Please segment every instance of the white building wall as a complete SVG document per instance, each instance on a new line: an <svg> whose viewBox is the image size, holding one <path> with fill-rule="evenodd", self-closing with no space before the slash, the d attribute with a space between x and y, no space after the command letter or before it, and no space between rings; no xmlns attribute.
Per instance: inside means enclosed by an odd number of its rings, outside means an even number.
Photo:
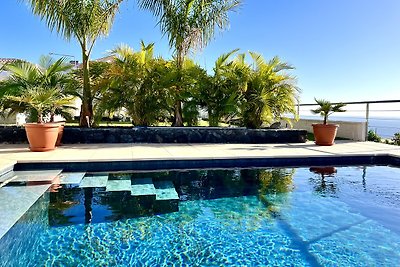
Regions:
<svg viewBox="0 0 400 267"><path fill-rule="evenodd" d="M10 116L0 116L0 124L16 124L16 115L12 115Z"/></svg>
<svg viewBox="0 0 400 267"><path fill-rule="evenodd" d="M339 126L337 134L337 137L345 138L357 141L366 141L366 122L359 122L337 121L329 121L329 123L334 124L338 124ZM304 129L309 132L313 132L312 125L314 123L321 123L321 120L301 119L297 122L293 121L293 128L298 129Z"/></svg>

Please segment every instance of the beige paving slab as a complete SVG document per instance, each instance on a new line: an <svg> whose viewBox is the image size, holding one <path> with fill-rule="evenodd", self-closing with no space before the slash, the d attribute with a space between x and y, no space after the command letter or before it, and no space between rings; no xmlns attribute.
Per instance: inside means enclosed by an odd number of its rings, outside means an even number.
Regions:
<svg viewBox="0 0 400 267"><path fill-rule="evenodd" d="M192 144L190 145L201 153L215 159L222 158L227 158L232 157L235 155L232 153L223 146L221 146L217 144Z"/></svg>
<svg viewBox="0 0 400 267"><path fill-rule="evenodd" d="M62 148L57 148L56 150L52 151L52 153L50 157L45 160L48 161L55 162L59 161L78 162L87 162L92 156L92 155L96 153L96 149L81 148L83 149L75 148L64 147Z"/></svg>
<svg viewBox="0 0 400 267"><path fill-rule="evenodd" d="M171 154L174 159L183 159L202 158L212 158L211 154L207 152L201 151L192 146L188 144L173 144L175 145L171 145L165 146L165 149Z"/></svg>
<svg viewBox="0 0 400 267"><path fill-rule="evenodd" d="M132 144L132 158L136 160L147 159L158 159L162 158L167 159L173 159L173 155L165 148L171 145L167 144Z"/></svg>
<svg viewBox="0 0 400 267"><path fill-rule="evenodd" d="M316 146L313 142L290 144L135 144L87 144L65 145L49 152L30 152L26 144L4 144L0 145L0 166L8 167L16 162L77 162L100 161L119 161L144 160L155 159L159 160L209 158L209 159L226 158L292 157L332 156L349 155L374 155L385 154L400 155L400 147L390 145L368 142L338 141L335 145L326 147L322 146Z"/></svg>
<svg viewBox="0 0 400 267"><path fill-rule="evenodd" d="M124 145L117 146L103 147L96 149L92 155L88 158L89 161L116 160L114 161L123 160L129 160L131 159L133 154L132 148L129 143L127 146L122 146Z"/></svg>
<svg viewBox="0 0 400 267"><path fill-rule="evenodd" d="M292 155L294 150L296 151L296 155L306 156L309 155L324 155L325 153L312 149L308 149L304 144L298 145L293 146L295 147L289 147L288 144L237 144L233 145L230 145L224 148L228 153L233 154L235 158L246 157L246 158L253 157L275 157L279 156L286 157Z"/></svg>
<svg viewBox="0 0 400 267"><path fill-rule="evenodd" d="M390 151L389 155L394 156L400 157L400 151Z"/></svg>
<svg viewBox="0 0 400 267"><path fill-rule="evenodd" d="M28 149L23 149L25 150L19 151L15 150L7 154L6 155L6 159L10 160L23 161L43 161L47 160L51 158L54 152L53 151L43 152L32 152Z"/></svg>
<svg viewBox="0 0 400 267"><path fill-rule="evenodd" d="M164 148L175 158L184 158L189 157L187 158L198 157L204 157L204 153L202 153L194 148L195 147L187 146L169 146Z"/></svg>

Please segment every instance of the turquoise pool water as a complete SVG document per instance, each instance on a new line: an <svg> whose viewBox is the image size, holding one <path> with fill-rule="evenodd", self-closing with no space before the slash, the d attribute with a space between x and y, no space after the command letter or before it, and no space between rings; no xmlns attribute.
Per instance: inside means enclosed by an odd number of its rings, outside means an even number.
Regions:
<svg viewBox="0 0 400 267"><path fill-rule="evenodd" d="M398 266L400 259L400 169L383 166L279 169L242 169L152 172L128 174L86 174L91 181L107 178L121 184L134 183L135 179L149 178L153 181L171 181L179 197L179 201L166 201L161 205L150 197L132 197L128 191L109 192L110 187L89 187L81 188L79 184L64 185L60 188L54 186L51 192L45 193L14 227L0 241L0 266Z"/></svg>

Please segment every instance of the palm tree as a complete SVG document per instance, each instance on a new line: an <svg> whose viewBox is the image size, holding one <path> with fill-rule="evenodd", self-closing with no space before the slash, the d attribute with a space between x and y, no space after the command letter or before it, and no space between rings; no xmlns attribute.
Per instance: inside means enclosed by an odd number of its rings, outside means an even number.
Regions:
<svg viewBox="0 0 400 267"><path fill-rule="evenodd" d="M169 44L175 51L175 61L178 70L182 70L185 59L189 53L206 46L214 36L217 27L221 30L226 29L229 23L228 12L233 10L240 4L240 0L223 0L219 1L209 0L139 0L139 4L141 8L149 10L158 18L158 24L160 25L162 33L168 36ZM174 119L173 126L183 126L182 111L182 100L179 93L182 89L178 85L176 88L177 92L174 106Z"/></svg>
<svg viewBox="0 0 400 267"><path fill-rule="evenodd" d="M263 122L270 122L283 119L283 114L288 113L296 114L295 106L299 89L296 85L296 79L286 72L293 69L292 65L282 62L277 56L267 62L263 58L262 56L253 52L249 52L254 64L250 65L245 63L245 55L241 53L235 61L238 76L246 83L241 86L243 94L243 98L241 110L242 114L242 119L245 126L249 128L260 128Z"/></svg>
<svg viewBox="0 0 400 267"><path fill-rule="evenodd" d="M208 112L209 126L218 126L219 122L222 118L228 119L237 115L238 109L238 102L240 97L240 93L237 85L233 62L229 58L238 51L238 48L227 53L223 54L216 60L214 68L214 75L210 77L208 85L203 87L200 97L204 102Z"/></svg>
<svg viewBox="0 0 400 267"><path fill-rule="evenodd" d="M66 62L65 58L61 58L56 60L48 56L41 56L38 65L29 62L21 61L12 62L3 66L3 69L11 73L9 77L0 84L0 96L8 94L18 94L25 90L29 86L39 86L54 87L54 86L66 84L68 80L66 73L70 70L72 66Z"/></svg>
<svg viewBox="0 0 400 267"><path fill-rule="evenodd" d="M322 100L314 99L319 106L317 109L314 109L310 111L314 114L319 114L324 117L324 121L323 124L327 124L328 117L335 112L343 112L347 111L342 108L346 105L342 103L340 103L336 104L336 105L326 100L320 99Z"/></svg>
<svg viewBox="0 0 400 267"><path fill-rule="evenodd" d="M61 88L54 87L46 88L44 87L35 86L26 88L20 95L6 95L4 98L8 103L11 113L32 109L37 112L37 123L44 123L44 116L47 112L50 116L50 120L52 121L57 110L64 115L67 114L66 110L70 109L74 109L74 107L70 105L72 101L72 98L64 95L60 89Z"/></svg>
<svg viewBox="0 0 400 267"><path fill-rule="evenodd" d="M90 88L89 63L90 55L96 40L100 37L107 35L112 25L115 15L118 10L120 3L124 0L88 0L84 1L80 0L25 0L30 4L33 14L40 16L46 23L49 28L56 31L69 41L72 38L76 38L81 46L82 54L83 82L83 94L80 121L80 126L89 126L87 116L91 122L93 115L92 96Z"/></svg>
<svg viewBox="0 0 400 267"><path fill-rule="evenodd" d="M71 65L65 62L65 58L61 58L56 61L50 57L46 56L42 56L39 61L38 65L32 63L21 61L16 62L5 65L3 68L12 74L8 78L0 83L0 106L3 112L8 111L9 114L21 113L27 111L32 116L37 115L35 111L43 112L51 108L52 118L54 114L61 114L66 115L65 111L72 108L69 105L73 97L69 97L65 87L69 82L67 72L71 69ZM37 119L41 119L39 115Z"/></svg>
<svg viewBox="0 0 400 267"><path fill-rule="evenodd" d="M124 45L119 46L110 53L114 56L114 60L106 73L102 84L103 90L98 108L101 112L108 111L114 111L125 107L132 119L133 124L139 126L146 126L153 125L168 112L168 106L170 105L169 96L167 85L163 80L167 80L170 75L167 62L161 58L153 58L154 43L147 45L141 41L141 50L136 52L128 46Z"/></svg>

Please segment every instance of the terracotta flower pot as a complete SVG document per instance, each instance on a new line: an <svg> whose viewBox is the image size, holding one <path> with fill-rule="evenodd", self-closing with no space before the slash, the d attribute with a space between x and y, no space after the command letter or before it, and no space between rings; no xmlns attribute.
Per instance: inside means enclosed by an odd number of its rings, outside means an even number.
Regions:
<svg viewBox="0 0 400 267"><path fill-rule="evenodd" d="M313 124L312 123L315 141L316 145L326 146L330 146L334 144L334 142L339 125L333 124Z"/></svg>
<svg viewBox="0 0 400 267"><path fill-rule="evenodd" d="M59 124L55 123L25 123L25 128L30 147L29 147L31 151L40 152L52 150L55 148L55 144L58 136Z"/></svg>
<svg viewBox="0 0 400 267"><path fill-rule="evenodd" d="M58 136L56 142L56 146L60 146L61 145L61 141L62 139L63 133L65 122L57 122L59 126L58 132Z"/></svg>

